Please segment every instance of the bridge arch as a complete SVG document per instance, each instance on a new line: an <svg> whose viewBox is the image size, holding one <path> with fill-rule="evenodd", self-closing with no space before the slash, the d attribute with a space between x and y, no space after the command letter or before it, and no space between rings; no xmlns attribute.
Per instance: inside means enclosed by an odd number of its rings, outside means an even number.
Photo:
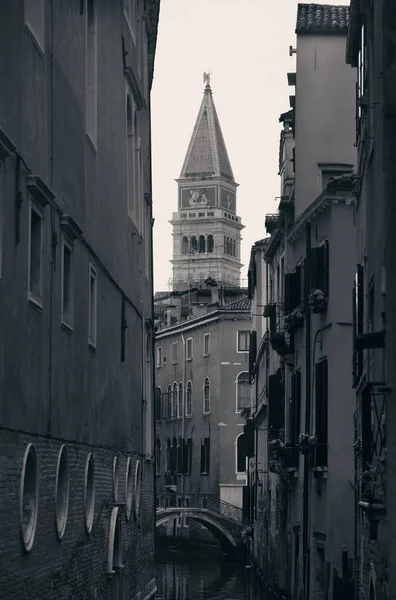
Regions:
<svg viewBox="0 0 396 600"><path fill-rule="evenodd" d="M164 524L181 516L194 520L205 526L218 540L224 549L235 549L239 546L238 542L232 533L231 533L209 513L205 512L190 510L184 508L182 511L178 508L173 508L171 509L160 509L157 514L156 527Z"/></svg>

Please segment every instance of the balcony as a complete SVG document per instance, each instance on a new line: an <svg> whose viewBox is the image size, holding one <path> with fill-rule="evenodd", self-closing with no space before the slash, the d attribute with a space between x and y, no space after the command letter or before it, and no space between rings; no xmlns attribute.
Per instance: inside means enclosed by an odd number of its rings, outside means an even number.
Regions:
<svg viewBox="0 0 396 600"><path fill-rule="evenodd" d="M279 225L280 219L280 215L278 214L267 214L265 218L265 226L267 233L271 235L275 232Z"/></svg>

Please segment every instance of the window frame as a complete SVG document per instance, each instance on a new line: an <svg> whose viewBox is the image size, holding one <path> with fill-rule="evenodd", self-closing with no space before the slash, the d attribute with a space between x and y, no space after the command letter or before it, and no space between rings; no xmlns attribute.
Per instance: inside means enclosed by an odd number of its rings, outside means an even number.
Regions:
<svg viewBox="0 0 396 600"><path fill-rule="evenodd" d="M177 364L178 362L178 341L176 341L172 343L172 364Z"/></svg>
<svg viewBox="0 0 396 600"><path fill-rule="evenodd" d="M187 383L186 390L186 397L185 401L186 401L185 413L185 417L187 418L191 418L193 414L193 385L191 380L190 379ZM190 412L188 411L189 401L189 391L190 393L190 402L191 410Z"/></svg>
<svg viewBox="0 0 396 600"><path fill-rule="evenodd" d="M89 262L89 272L88 313L88 345L91 349L95 350L97 347L97 335L98 313L98 304L97 300L98 296L98 281L97 272L91 262ZM94 283L94 322L92 322L92 298L91 283L93 279Z"/></svg>
<svg viewBox="0 0 396 600"><path fill-rule="evenodd" d="M193 339L192 337L188 337L186 341L186 361L192 361L193 359ZM190 346L190 350L191 352L189 354L189 344Z"/></svg>
<svg viewBox="0 0 396 600"><path fill-rule="evenodd" d="M211 393L210 384L210 380L209 376L206 376L204 380L203 391L203 414L205 415L209 415L210 413L211 408L211 404L210 391ZM205 394L207 388L208 390L208 398L205 397ZM206 406L206 400L208 404L208 410L205 410Z"/></svg>
<svg viewBox="0 0 396 600"><path fill-rule="evenodd" d="M30 197L29 206L29 219L28 242L28 301L37 307L43 309L44 299L43 278L44 254L44 238L45 234L44 227L45 222L44 217L44 209L37 204L32 197ZM32 212L36 213L40 220L40 271L39 294L31 290L31 264L32 254L31 250L32 234Z"/></svg>
<svg viewBox="0 0 396 600"><path fill-rule="evenodd" d="M74 319L74 255L72 242L63 233L62 237L61 248L61 325L71 332L73 331ZM69 250L71 259L70 270L70 288L69 292L70 296L70 318L65 318L64 301L64 288L65 280L64 276L65 272L64 269L65 247Z"/></svg>
<svg viewBox="0 0 396 600"><path fill-rule="evenodd" d="M250 352L249 351L250 335L250 330L239 330L237 331L236 342L236 351L238 354L243 353L245 354ZM246 334L246 336L248 341L246 350L240 350L240 335L241 333Z"/></svg>
<svg viewBox="0 0 396 600"><path fill-rule="evenodd" d="M158 346L156 349L156 368L161 368L162 366L162 346Z"/></svg>
<svg viewBox="0 0 396 600"><path fill-rule="evenodd" d="M208 333L204 333L203 344L204 348L203 349L203 356L206 356L204 357L210 356L210 341L211 339L210 332L206 332ZM206 341L207 339L207 343L206 345ZM207 349L206 347L207 344Z"/></svg>
<svg viewBox="0 0 396 600"><path fill-rule="evenodd" d="M238 392L239 388L240 378L243 375L247 375L247 378L244 380L247 385L248 390L250 386L249 383L249 372L247 371L241 371L237 376L235 381L236 385L236 406L235 410L236 414L240 414L245 407L249 405L249 397L247 398L248 404L239 409L238 406L238 399L239 397Z"/></svg>

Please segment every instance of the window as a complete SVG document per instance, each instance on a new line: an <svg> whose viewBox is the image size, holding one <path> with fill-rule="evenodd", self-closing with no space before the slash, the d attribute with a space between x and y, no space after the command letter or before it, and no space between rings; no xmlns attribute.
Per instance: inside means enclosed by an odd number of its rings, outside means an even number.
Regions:
<svg viewBox="0 0 396 600"><path fill-rule="evenodd" d="M198 242L198 247L199 253L205 253L206 251L206 241L204 236L200 234Z"/></svg>
<svg viewBox="0 0 396 600"><path fill-rule="evenodd" d="M33 545L37 522L39 492L38 487L38 468L36 451L32 444L28 444L23 460L23 464L21 478L20 497L20 521L22 532L23 542L26 550L30 551Z"/></svg>
<svg viewBox="0 0 396 600"><path fill-rule="evenodd" d="M209 253L213 253L214 247L214 240L213 235L208 235L207 240L207 252ZM209 212L208 215L209 217Z"/></svg>
<svg viewBox="0 0 396 600"><path fill-rule="evenodd" d="M63 324L70 328L73 328L73 306L74 302L73 293L73 260L72 245L65 239L63 239L62 246L61 269L61 284L62 288L61 291L61 320Z"/></svg>
<svg viewBox="0 0 396 600"><path fill-rule="evenodd" d="M187 236L183 236L182 241L182 254L188 254L188 238Z"/></svg>
<svg viewBox="0 0 396 600"><path fill-rule="evenodd" d="M250 389L249 384L249 372L243 372L238 375L236 382L237 393L236 404L236 412L241 412L243 408L247 407L249 404L249 393Z"/></svg>
<svg viewBox="0 0 396 600"><path fill-rule="evenodd" d="M92 143L96 148L97 138L97 29L95 4L94 0L86 0L86 131Z"/></svg>
<svg viewBox="0 0 396 600"><path fill-rule="evenodd" d="M236 455L237 453L236 460L236 472L245 474L247 470L247 461L245 443L245 434L243 433L237 437L236 443L237 449Z"/></svg>
<svg viewBox="0 0 396 600"><path fill-rule="evenodd" d="M186 402L186 417L191 417L192 415L192 382L188 381L187 385Z"/></svg>
<svg viewBox="0 0 396 600"><path fill-rule="evenodd" d="M126 142L127 180L127 198L128 214L133 223L136 223L135 205L134 198L134 166L135 162L134 157L134 114L135 112L132 100L130 95L127 91L126 98L126 133L127 137Z"/></svg>
<svg viewBox="0 0 396 600"><path fill-rule="evenodd" d="M172 418L172 389L171 385L168 385L167 393L163 395L165 396L164 406L164 418L168 419Z"/></svg>
<svg viewBox="0 0 396 600"><path fill-rule="evenodd" d="M247 329L242 331L238 331L237 334L237 352L249 352L249 343L250 333Z"/></svg>
<svg viewBox="0 0 396 600"><path fill-rule="evenodd" d="M97 338L97 276L96 271L90 263L89 268L89 320L88 339L88 343L90 347L96 348Z"/></svg>
<svg viewBox="0 0 396 600"><path fill-rule="evenodd" d="M193 338L188 338L186 342L186 360L188 361L192 360L193 356Z"/></svg>
<svg viewBox="0 0 396 600"><path fill-rule="evenodd" d="M323 292L325 297L327 298L329 294L329 244L327 240L322 244L315 248L311 249L311 274L310 285L311 291L319 289Z"/></svg>
<svg viewBox="0 0 396 600"><path fill-rule="evenodd" d="M317 443L315 449L315 466L327 467L328 426L328 364L327 359L325 359L315 364L315 434L317 439Z"/></svg>
<svg viewBox="0 0 396 600"><path fill-rule="evenodd" d="M190 252L193 253L197 252L197 240L196 236L192 236L190 240Z"/></svg>
<svg viewBox="0 0 396 600"><path fill-rule="evenodd" d="M182 472L185 474L189 475L191 474L192 464L192 439L188 437L187 441L183 441L183 465Z"/></svg>
<svg viewBox="0 0 396 600"><path fill-rule="evenodd" d="M204 336L204 356L208 356L210 353L210 333L205 333Z"/></svg>
<svg viewBox="0 0 396 600"><path fill-rule="evenodd" d="M156 475L159 476L161 471L160 472L161 466L161 443L159 439L157 439L156 442L155 465L156 463Z"/></svg>
<svg viewBox="0 0 396 600"><path fill-rule="evenodd" d="M160 368L162 365L162 347L157 347L156 354L157 359L156 360L156 364L157 368Z"/></svg>
<svg viewBox="0 0 396 600"><path fill-rule="evenodd" d="M178 438L177 451L177 473L182 475L183 471L183 460L184 444L184 440L180 437Z"/></svg>
<svg viewBox="0 0 396 600"><path fill-rule="evenodd" d="M322 173L322 190L324 190L331 179L338 177L342 175L350 174L353 172L349 169L345 170L346 169L334 170L324 170L323 168Z"/></svg>
<svg viewBox="0 0 396 600"><path fill-rule="evenodd" d="M201 474L208 475L210 471L210 441L209 437L206 437L202 440L201 445Z"/></svg>
<svg viewBox="0 0 396 600"><path fill-rule="evenodd" d="M178 386L176 382L173 385L172 401L171 408L171 418L177 418L177 414L178 396Z"/></svg>
<svg viewBox="0 0 396 600"><path fill-rule="evenodd" d="M206 414L210 413L210 382L208 377L206 377L204 382L203 395L203 413Z"/></svg>
<svg viewBox="0 0 396 600"><path fill-rule="evenodd" d="M171 441L168 437L166 450L166 471L169 472L171 471L171 467L172 449Z"/></svg>
<svg viewBox="0 0 396 600"><path fill-rule="evenodd" d="M183 383L180 382L179 386L178 403L178 411L177 416L178 418L182 418L183 416L183 403L184 405L183 396Z"/></svg>
<svg viewBox="0 0 396 600"><path fill-rule="evenodd" d="M172 345L172 364L176 364L178 361L178 342L174 342Z"/></svg>
<svg viewBox="0 0 396 600"><path fill-rule="evenodd" d="M30 209L29 248L29 282L28 286L29 294L29 299L42 306L43 298L43 243L44 231L43 214L39 208L31 202Z"/></svg>
<svg viewBox="0 0 396 600"><path fill-rule="evenodd" d="M44 0L24 0L24 14L25 24L42 52L44 53L45 20L45 4Z"/></svg>

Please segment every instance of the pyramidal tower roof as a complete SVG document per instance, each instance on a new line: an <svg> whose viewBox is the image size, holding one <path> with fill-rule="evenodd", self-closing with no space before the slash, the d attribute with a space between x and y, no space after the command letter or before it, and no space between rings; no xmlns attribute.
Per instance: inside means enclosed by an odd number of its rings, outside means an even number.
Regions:
<svg viewBox="0 0 396 600"><path fill-rule="evenodd" d="M210 73L204 73L204 80L206 83L204 90L204 94L187 152L180 175L180 179L191 178L199 178L211 176L216 176L223 177L231 181L235 181L216 110L213 99L212 92L210 85Z"/></svg>

